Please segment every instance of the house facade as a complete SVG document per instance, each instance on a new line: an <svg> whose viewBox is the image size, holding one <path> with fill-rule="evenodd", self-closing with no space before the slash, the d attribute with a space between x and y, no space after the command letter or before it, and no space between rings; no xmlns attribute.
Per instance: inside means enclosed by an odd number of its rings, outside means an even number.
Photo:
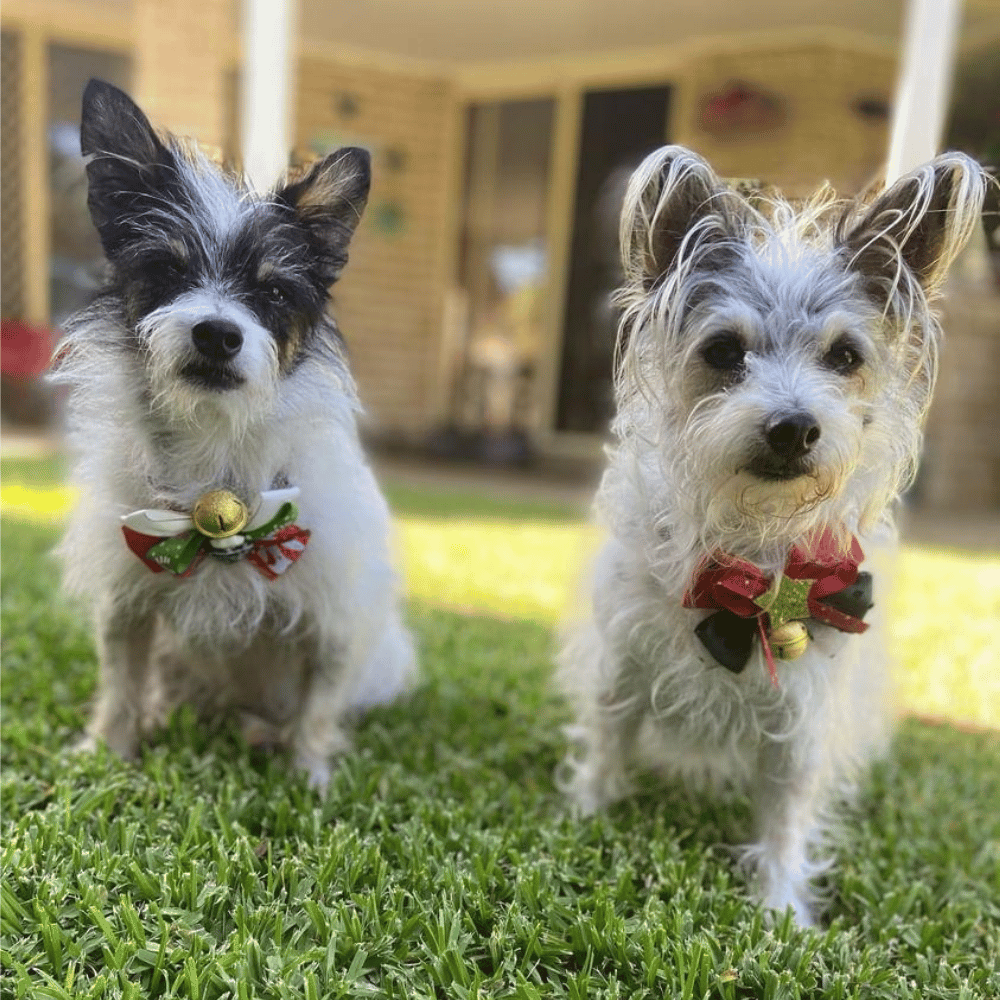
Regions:
<svg viewBox="0 0 1000 1000"><path fill-rule="evenodd" d="M455 38L451 52L425 54L421 38L379 47L343 44L318 4L302 0L293 88L295 156L304 160L346 144L367 146L373 157L373 191L334 302L368 415L369 436L386 443L503 460L533 455L585 461L598 457L609 416L614 320L607 298L617 279L614 217L624 175L646 152L668 141L702 152L724 177L764 180L796 198L826 181L848 196L877 180L887 149L903 5L883 5L889 26L866 31L802 24L710 34L662 31L658 43L558 51L541 43L559 26L541 25L538 44L510 57L478 52L461 57L469 39ZM132 92L156 124L196 138L238 161L241 54L238 13L232 0L6 0L2 13L3 314L54 325L89 293L98 249L89 230L73 143L82 83L100 75ZM1000 446L993 431L1000 413L1000 311L992 278L972 275L982 307L963 294L945 360L941 398L931 419L925 501L944 508L1000 508Z"/></svg>

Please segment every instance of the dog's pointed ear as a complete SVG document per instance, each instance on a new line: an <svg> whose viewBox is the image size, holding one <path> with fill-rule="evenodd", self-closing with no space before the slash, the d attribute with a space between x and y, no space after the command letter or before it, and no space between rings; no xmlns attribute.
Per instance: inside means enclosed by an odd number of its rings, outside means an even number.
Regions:
<svg viewBox="0 0 1000 1000"><path fill-rule="evenodd" d="M901 266L905 266L930 297L939 290L950 266L980 222L986 182L984 172L975 161L962 153L946 153L901 178L875 199L859 218L856 213L844 217L840 223L838 240L850 267L865 276L870 295L884 304L899 284Z"/></svg>
<svg viewBox="0 0 1000 1000"><path fill-rule="evenodd" d="M706 162L696 154L680 146L666 146L649 155L630 178L623 205L620 229L620 242L623 266L628 280L648 288L673 268L688 247L712 247L721 250L734 232L739 199L715 174Z"/></svg>
<svg viewBox="0 0 1000 1000"><path fill-rule="evenodd" d="M299 223L306 231L322 263L324 278L329 285L336 281L347 262L349 244L367 203L371 179L370 155L366 150L354 147L340 149L314 164L302 178L284 186L276 194L276 200L292 209Z"/></svg>
<svg viewBox="0 0 1000 1000"><path fill-rule="evenodd" d="M151 198L164 182L165 174L173 175L175 166L173 153L161 142L144 113L123 91L103 81L91 79L84 90L81 123L81 153L89 159L86 168L89 188L87 205L108 257L114 257L128 228L126 222L149 206Z"/></svg>

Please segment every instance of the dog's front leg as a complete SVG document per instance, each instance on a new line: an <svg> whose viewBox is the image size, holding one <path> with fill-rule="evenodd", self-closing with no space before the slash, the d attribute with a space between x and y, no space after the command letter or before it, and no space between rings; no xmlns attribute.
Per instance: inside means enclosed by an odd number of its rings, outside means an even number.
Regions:
<svg viewBox="0 0 1000 1000"><path fill-rule="evenodd" d="M600 668L593 674L582 672L580 678L595 678L599 687L588 694L592 701L584 707L579 724L570 729L577 746L564 763L560 780L561 787L572 798L583 815L591 815L630 795L633 789L629 772L636 740L649 704L642 696L636 661L626 656L620 664L604 651Z"/></svg>
<svg viewBox="0 0 1000 1000"><path fill-rule="evenodd" d="M137 753L146 704L150 664L150 652L155 624L154 616L135 613L113 605L97 614L99 669L98 688L90 722L80 749L93 749L100 740L125 760L134 758Z"/></svg>
<svg viewBox="0 0 1000 1000"><path fill-rule="evenodd" d="M306 774L310 787L324 792L330 780L332 758L350 749L350 740L342 725L346 712L346 688L345 651L343 645L317 639L309 643L306 662L306 688L303 703L295 728L292 744L295 765Z"/></svg>
<svg viewBox="0 0 1000 1000"><path fill-rule="evenodd" d="M825 804L820 763L815 752L789 742L769 743L761 750L755 801L758 842L748 849L748 860L754 863L761 900L768 909L782 912L791 907L800 926L812 926L814 921L810 904L810 879L825 869L825 864L814 857L813 850L820 838L822 809Z"/></svg>
<svg viewBox="0 0 1000 1000"><path fill-rule="evenodd" d="M640 727L643 713L628 709L599 710L592 720L575 733L582 745L580 755L567 761L571 773L564 786L575 802L582 815L589 816L630 795L633 789L629 768L636 736Z"/></svg>

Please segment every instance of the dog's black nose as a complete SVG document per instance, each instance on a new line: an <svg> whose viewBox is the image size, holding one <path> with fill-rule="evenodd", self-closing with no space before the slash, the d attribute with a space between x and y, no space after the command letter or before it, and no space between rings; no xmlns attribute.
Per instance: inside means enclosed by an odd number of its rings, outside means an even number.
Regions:
<svg viewBox="0 0 1000 1000"><path fill-rule="evenodd" d="M196 324L192 330L192 340L197 350L205 357L216 362L226 362L236 356L242 348L243 336L238 326L232 322L221 320L208 320Z"/></svg>
<svg viewBox="0 0 1000 1000"><path fill-rule="evenodd" d="M770 448L783 459L792 460L799 458L809 452L820 436L821 432L815 417L807 411L798 411L788 414L781 414L767 427L765 435Z"/></svg>

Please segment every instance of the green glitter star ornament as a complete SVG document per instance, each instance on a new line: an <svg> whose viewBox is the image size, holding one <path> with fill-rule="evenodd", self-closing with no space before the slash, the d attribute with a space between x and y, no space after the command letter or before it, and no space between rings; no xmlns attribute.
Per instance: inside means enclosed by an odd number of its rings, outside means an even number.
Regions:
<svg viewBox="0 0 1000 1000"><path fill-rule="evenodd" d="M810 617L808 598L814 580L804 579L793 579L783 575L771 588L755 600L756 604L768 613L770 623L768 640L775 655L782 660L795 660L807 650L810 637L803 620Z"/></svg>
<svg viewBox="0 0 1000 1000"><path fill-rule="evenodd" d="M783 575L771 588L755 600L756 604L769 614L771 627L775 628L789 621L806 619L810 617L808 602L808 596L814 581L806 579L792 579Z"/></svg>

